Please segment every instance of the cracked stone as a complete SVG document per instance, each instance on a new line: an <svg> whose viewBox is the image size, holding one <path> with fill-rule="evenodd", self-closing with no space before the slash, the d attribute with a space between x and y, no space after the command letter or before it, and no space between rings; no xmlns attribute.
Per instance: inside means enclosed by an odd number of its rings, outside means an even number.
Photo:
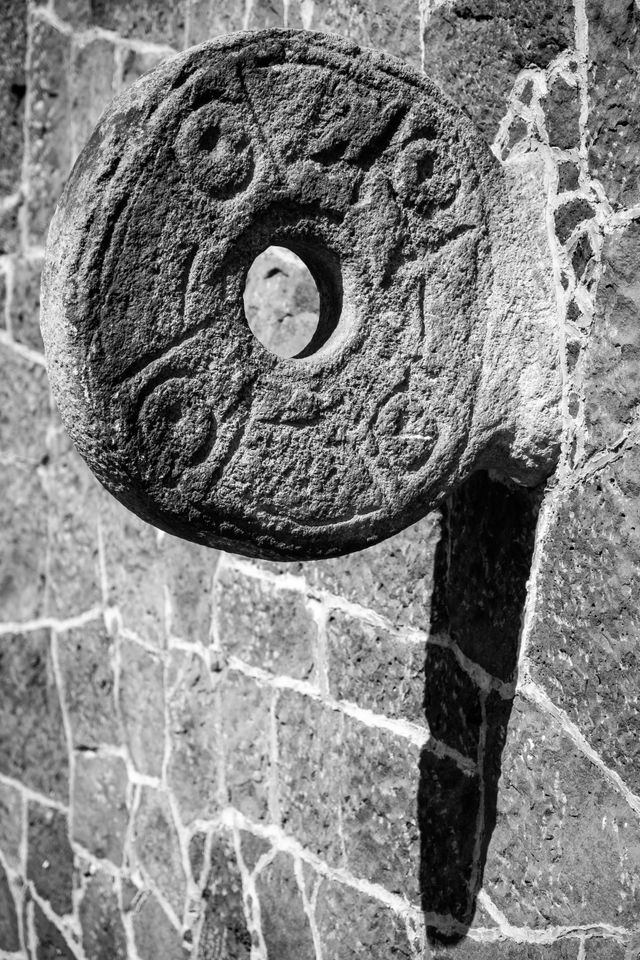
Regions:
<svg viewBox="0 0 640 960"><path fill-rule="evenodd" d="M359 960L365 956L368 960L387 960L392 957L398 960L410 960L414 955L409 943L405 924L393 911L365 893L343 884L321 879L315 909L316 923L324 951L333 960Z"/></svg>
<svg viewBox="0 0 640 960"><path fill-rule="evenodd" d="M190 954L183 944L180 936L155 898L151 895L147 895L140 906L133 914L133 924L136 947L140 960L159 960L159 958L171 958L171 960L189 960Z"/></svg>
<svg viewBox="0 0 640 960"><path fill-rule="evenodd" d="M63 680L64 696L70 722L74 746L78 749L93 749L102 744L118 745L120 740L120 735L115 702L112 640L104 630L101 620L59 635L58 642L60 670Z"/></svg>
<svg viewBox="0 0 640 960"><path fill-rule="evenodd" d="M0 862L0 950L9 952L17 952L20 948L18 921L15 902L8 877Z"/></svg>
<svg viewBox="0 0 640 960"><path fill-rule="evenodd" d="M78 960L76 955L58 928L44 913L37 904L34 904L34 925L36 937L36 945L35 960Z"/></svg>
<svg viewBox="0 0 640 960"><path fill-rule="evenodd" d="M249 960L251 953L251 937L248 931L244 910L242 884L232 844L222 837L214 836L211 854L211 868L203 893L205 902L203 924L198 943L197 960L220 960L227 957L231 960ZM277 958L285 955L275 952Z"/></svg>
<svg viewBox="0 0 640 960"><path fill-rule="evenodd" d="M256 890L261 909L261 924L268 955L284 960L298 960L302 957L311 957L315 955L313 940L301 893L294 872L293 859L288 855L280 853L260 871L256 879Z"/></svg>
<svg viewBox="0 0 640 960"><path fill-rule="evenodd" d="M579 125L580 105L578 85L569 85L563 78L558 78L552 86L543 103L546 124L550 146L565 149L570 149L580 142L580 132Z"/></svg>
<svg viewBox="0 0 640 960"><path fill-rule="evenodd" d="M272 691L241 675L230 672L220 686L220 709L222 721L222 734L226 765L226 784L231 805L253 820L264 820L268 816L270 764L269 730ZM244 758L242 763L237 762L238 757Z"/></svg>
<svg viewBox="0 0 640 960"><path fill-rule="evenodd" d="M135 816L133 845L136 860L143 868L172 907L178 917L182 917L186 892L186 882L179 839L168 800L165 794L152 788L143 787L140 802Z"/></svg>
<svg viewBox="0 0 640 960"><path fill-rule="evenodd" d="M7 784L0 783L0 849L10 868L19 871L21 862L21 849L23 818L23 800L20 792L15 788Z"/></svg>

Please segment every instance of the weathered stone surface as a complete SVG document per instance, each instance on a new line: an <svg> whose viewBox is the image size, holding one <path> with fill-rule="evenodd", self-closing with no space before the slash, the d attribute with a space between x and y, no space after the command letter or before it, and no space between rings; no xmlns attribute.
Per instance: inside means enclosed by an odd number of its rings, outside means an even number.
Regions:
<svg viewBox="0 0 640 960"><path fill-rule="evenodd" d="M134 764L140 772L154 776L161 776L165 745L164 666L161 660L135 642L120 640L121 666L119 681L119 705L128 745Z"/></svg>
<svg viewBox="0 0 640 960"><path fill-rule="evenodd" d="M226 655L234 656L250 664L274 673L310 680L315 664L315 642L317 629L303 594L292 590L274 590L271 584L229 569L221 574L217 583L217 612L219 637Z"/></svg>
<svg viewBox="0 0 640 960"><path fill-rule="evenodd" d="M211 868L203 893L205 902L203 923L198 943L197 960L220 960L227 957L231 960L249 960L251 953L251 937L248 931L244 911L241 880L232 843L217 835L213 841L211 853Z"/></svg>
<svg viewBox="0 0 640 960"><path fill-rule="evenodd" d="M418 832L415 817L419 751L410 742L387 731L370 727L293 692L282 692L276 707L278 730L278 778L280 807L284 829L333 866L346 865L354 874L417 900ZM357 759L367 755L367 763L364 769Z"/></svg>
<svg viewBox="0 0 640 960"><path fill-rule="evenodd" d="M25 634L7 635L0 637L0 771L43 793L64 801L68 800L68 756L61 711L52 665L48 631L40 630Z"/></svg>
<svg viewBox="0 0 640 960"><path fill-rule="evenodd" d="M358 960L364 956L369 960L388 960L393 957L399 960L410 960L413 954L408 942L405 924L394 912L364 893L344 884L321 880L315 907L316 922L324 953L334 960Z"/></svg>
<svg viewBox="0 0 640 960"><path fill-rule="evenodd" d="M59 635L58 640L59 661L64 689L64 697L70 721L74 748L94 748L102 744L119 744L120 734L116 712L113 664L113 643L99 620Z"/></svg>
<svg viewBox="0 0 640 960"><path fill-rule="evenodd" d="M0 449L2 453L0 460L0 522L4 531L0 553L0 616L2 620L17 621L30 620L43 614L45 605L46 571L47 508L42 469L48 458L46 431L49 415L49 395L44 370L11 354L7 348L0 346Z"/></svg>
<svg viewBox="0 0 640 960"><path fill-rule="evenodd" d="M640 50L640 11L637 6L624 0L587 0L586 9L589 20L590 85L589 92L589 159L593 174L602 181L610 200L618 204L631 205L640 201L640 124L638 108L640 104L640 73L638 65L638 54Z"/></svg>
<svg viewBox="0 0 640 960"><path fill-rule="evenodd" d="M0 145L0 196L4 197L18 190L21 176L24 104L26 90L25 61L27 35L27 0L15 0L3 6L3 54L0 66L0 127L2 134Z"/></svg>
<svg viewBox="0 0 640 960"><path fill-rule="evenodd" d="M612 938L598 937L588 937L585 942L585 960L624 960L629 954L625 948L624 944L617 941ZM633 943L631 943L631 956L633 956Z"/></svg>
<svg viewBox="0 0 640 960"><path fill-rule="evenodd" d="M23 818L23 800L19 790L7 784L0 783L0 849L8 864L13 870L19 870L21 866L21 849Z"/></svg>
<svg viewBox="0 0 640 960"><path fill-rule="evenodd" d="M84 44L74 44L71 63L71 74L73 82L71 101L71 116L72 120L74 156L84 147L91 135L103 111L115 93L114 86L115 67L114 46L111 41L98 36Z"/></svg>
<svg viewBox="0 0 640 960"><path fill-rule="evenodd" d="M320 561L305 571L315 586L386 616L397 627L413 627L424 630L428 627L433 586L433 566L435 550L440 536L439 515L434 512L389 540L349 557Z"/></svg>
<svg viewBox="0 0 640 960"><path fill-rule="evenodd" d="M34 802L29 802L28 812L27 859L27 878L32 881L39 895L49 902L55 912L61 915L72 912L73 854L69 841L67 816L57 809L43 806Z"/></svg>
<svg viewBox="0 0 640 960"><path fill-rule="evenodd" d="M225 759L226 784L230 803L251 819L260 820L267 818L269 801L270 755L269 731L272 691L260 686L253 680L232 671L223 681L220 688L220 705L223 747ZM238 757L243 757L243 762L238 764Z"/></svg>
<svg viewBox="0 0 640 960"><path fill-rule="evenodd" d="M145 787L142 791L140 803L135 817L133 845L136 859L175 911L177 917L181 918L184 908L186 884L179 839L166 795L160 791Z"/></svg>
<svg viewBox="0 0 640 960"><path fill-rule="evenodd" d="M12 262L11 279L11 298L9 302L8 323L13 336L17 341L42 352L43 347L39 324L40 298L40 285L42 266L41 256L35 257L15 257Z"/></svg>
<svg viewBox="0 0 640 960"><path fill-rule="evenodd" d="M213 584L215 568L219 558L218 554L186 541L171 537L164 537L162 544L162 557L164 569L164 584L169 611L169 620L167 627L169 634L191 642L208 643L211 630Z"/></svg>
<svg viewBox="0 0 640 960"><path fill-rule="evenodd" d="M72 146L70 122L70 88L69 72L71 49L71 36L60 32L49 22L34 15L32 22L31 42L28 66L30 81L27 92L28 107L27 142L27 167L29 186L27 201L29 242L40 246L44 241L52 213L72 164Z"/></svg>
<svg viewBox="0 0 640 960"><path fill-rule="evenodd" d="M329 692L335 698L350 701L385 716L403 718L419 723L424 723L423 703L425 676L425 643L397 639L387 631L377 628L346 614L335 610L327 621L327 653Z"/></svg>
<svg viewBox="0 0 640 960"><path fill-rule="evenodd" d="M431 955L434 960L578 960L580 939L575 937L558 940L549 944L519 943L507 939L485 942L477 942L467 939L451 947L437 946L432 949Z"/></svg>
<svg viewBox="0 0 640 960"><path fill-rule="evenodd" d="M91 0L91 12L93 23L127 37L135 37L150 41L167 43L179 48L183 45L184 29L184 4L168 0L142 0L133 4L126 0Z"/></svg>
<svg viewBox="0 0 640 960"><path fill-rule="evenodd" d="M312 936L301 893L294 872L293 858L286 854L277 854L274 859L261 870L256 879L256 889L261 909L261 925L268 956L278 957L282 960L297 960L302 957L313 957L315 953Z"/></svg>
<svg viewBox="0 0 640 960"><path fill-rule="evenodd" d="M640 313L638 293L638 264L640 257L640 224L631 222L625 230L618 230L606 237L602 251L602 276L597 289L594 321L585 358L585 377L586 385L585 412L588 452L616 445L637 418L640 383Z"/></svg>
<svg viewBox="0 0 640 960"><path fill-rule="evenodd" d="M623 798L606 781L597 769L548 718L527 702L516 700L503 759L498 806L498 817L485 869L485 889L513 925L534 927L584 925L597 915L602 923L628 926L638 914L640 895L640 823ZM527 796L526 809L521 801Z"/></svg>
<svg viewBox="0 0 640 960"><path fill-rule="evenodd" d="M425 71L462 107L468 112L490 143L505 112L505 101L518 74L526 67L545 67L562 51L574 45L574 4L567 0L454 0L450 3L429 6L423 33Z"/></svg>
<svg viewBox="0 0 640 960"><path fill-rule="evenodd" d="M594 214L593 206L586 200L581 198L576 198L569 201L558 208L555 213L555 231L558 238L561 243L566 243L574 229L581 223L592 218Z"/></svg>
<svg viewBox="0 0 640 960"><path fill-rule="evenodd" d="M75 757L72 802L74 807L72 824L73 838L98 858L106 858L119 867L123 859L123 848L128 821L127 796L127 772L125 763L121 758L110 756L94 756L81 753Z"/></svg>
<svg viewBox="0 0 640 960"><path fill-rule="evenodd" d="M550 146L570 149L580 142L580 134L579 123L580 107L579 92L576 78L574 83L569 83L559 76L551 87L543 105L544 109L546 125Z"/></svg>
<svg viewBox="0 0 640 960"><path fill-rule="evenodd" d="M52 923L38 905L34 904L33 908L34 914L34 928L36 936L36 943L35 960L77 960L77 956L56 925Z"/></svg>
<svg viewBox="0 0 640 960"><path fill-rule="evenodd" d="M52 384L69 431L100 480L130 509L169 532L209 545L274 559L339 555L381 540L422 516L453 484L480 464L495 466L528 481L550 472L557 455L559 381L553 334L553 291L540 269L540 258L549 257L543 226L539 172L527 169L517 191L500 177L496 162L466 121L431 83L402 64L323 35L273 31L196 47L149 74L143 83L121 94L106 114L68 182L50 233L42 318ZM321 293L320 323L308 348L291 360L275 358L253 337L245 318L241 293L254 257L272 243L288 247L306 260Z"/></svg>
<svg viewBox="0 0 640 960"><path fill-rule="evenodd" d="M118 904L117 894L112 877L107 872L97 871L87 882L79 908L79 915L82 932L82 940L84 952L88 960L128 960L128 955L125 932Z"/></svg>
<svg viewBox="0 0 640 960"><path fill-rule="evenodd" d="M20 947L18 920L16 909L16 905L8 878L0 862L0 950L11 952L18 951Z"/></svg>
<svg viewBox="0 0 640 960"><path fill-rule="evenodd" d="M55 418L54 427L49 434L50 459L44 481L46 490L48 511L47 594L47 612L61 619L77 616L78 612L98 606L102 600L97 516L99 499L106 496L79 456L59 421Z"/></svg>
<svg viewBox="0 0 640 960"><path fill-rule="evenodd" d="M190 955L183 945L179 933L171 923L155 898L151 895L147 895L133 916L134 933L137 952L141 960L158 960L164 958L175 960L188 960Z"/></svg>
<svg viewBox="0 0 640 960"><path fill-rule="evenodd" d="M640 522L639 493L640 448L634 445L605 467L565 490L546 541L540 586L545 602L535 617L528 653L531 672L557 704L564 709L608 765L614 768L634 792L640 790L640 751L638 745L640 714L637 673L640 668L636 638L640 630L640 615L637 602L637 572L640 565Z"/></svg>
<svg viewBox="0 0 640 960"><path fill-rule="evenodd" d="M170 754L167 774L169 786L178 802L182 820L186 824L196 819L211 819L218 808L219 801L221 754L220 730L214 681L204 661L198 657L192 657L175 651L171 656L170 676L171 690L168 696Z"/></svg>

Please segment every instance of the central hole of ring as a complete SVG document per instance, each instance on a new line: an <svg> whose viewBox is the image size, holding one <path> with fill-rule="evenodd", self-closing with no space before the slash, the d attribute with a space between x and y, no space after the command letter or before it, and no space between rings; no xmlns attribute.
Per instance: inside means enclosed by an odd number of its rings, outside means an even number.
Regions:
<svg viewBox="0 0 640 960"><path fill-rule="evenodd" d="M324 251L314 250L306 244L297 245L295 250L285 246L270 246L256 257L248 272L243 296L245 316L251 331L267 350L279 357L301 359L315 354L330 338L339 321L342 305L342 289L337 261Z"/></svg>

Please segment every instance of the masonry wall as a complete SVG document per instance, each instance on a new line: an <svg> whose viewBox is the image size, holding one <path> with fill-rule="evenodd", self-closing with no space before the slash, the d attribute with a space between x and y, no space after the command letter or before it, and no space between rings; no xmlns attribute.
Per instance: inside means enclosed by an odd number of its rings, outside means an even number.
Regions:
<svg viewBox="0 0 640 960"><path fill-rule="evenodd" d="M441 957L484 960L628 960L640 952L640 773L638 675L640 537L638 411L640 356L640 8L627 0L222 0L1 0L0 13L0 292L4 308L0 343L0 958L16 960L249 960L333 960ZM560 467L544 489L525 491L496 477L476 475L435 515L378 547L338 561L285 565L252 562L178 542L141 523L103 492L70 446L49 396L38 326L39 277L47 225L66 174L109 98L173 52L226 31L285 24L333 32L396 54L428 72L472 117L504 163L530 150L543 158L563 357L565 429Z"/></svg>

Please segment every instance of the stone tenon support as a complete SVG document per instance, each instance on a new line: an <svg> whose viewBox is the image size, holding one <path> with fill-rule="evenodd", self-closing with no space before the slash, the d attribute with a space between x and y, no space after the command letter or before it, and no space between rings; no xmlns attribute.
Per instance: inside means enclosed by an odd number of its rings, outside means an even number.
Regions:
<svg viewBox="0 0 640 960"><path fill-rule="evenodd" d="M66 426L89 466L111 493L142 518L179 537L242 554L275 559L322 558L357 550L390 536L420 518L476 469L492 469L530 486L552 473L559 452L561 387L555 294L543 207L543 176L535 159L506 167L497 161L471 124L433 83L399 61L320 33L274 30L232 35L189 50L150 72L112 102L74 167L50 228L43 285L42 328L51 383ZM269 353L249 330L242 305L245 281L253 260L272 243L291 249L307 263L320 293L320 319L311 343L297 356L286 360Z"/></svg>

